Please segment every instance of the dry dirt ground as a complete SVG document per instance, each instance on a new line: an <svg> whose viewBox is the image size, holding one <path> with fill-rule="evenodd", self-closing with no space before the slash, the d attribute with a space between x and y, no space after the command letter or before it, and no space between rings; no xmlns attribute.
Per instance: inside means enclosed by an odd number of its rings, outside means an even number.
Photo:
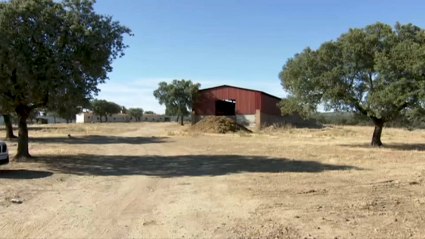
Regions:
<svg viewBox="0 0 425 239"><path fill-rule="evenodd" d="M30 151L36 158L0 166L0 238L425 238L425 132L396 129L384 129L382 141L387 144L385 148L374 149L367 147L373 129L366 127L329 127L322 129L283 129L252 134L205 135L188 131L174 123L136 123L132 124L56 125L30 128ZM13 155L16 149L16 142L9 142ZM22 200L21 204L11 203L16 198Z"/></svg>

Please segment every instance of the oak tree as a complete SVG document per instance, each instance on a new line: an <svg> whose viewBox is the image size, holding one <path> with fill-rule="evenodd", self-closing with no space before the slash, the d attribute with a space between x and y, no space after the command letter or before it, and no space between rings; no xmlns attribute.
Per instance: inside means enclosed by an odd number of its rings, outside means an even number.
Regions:
<svg viewBox="0 0 425 239"><path fill-rule="evenodd" d="M154 90L154 95L161 105L165 105L171 111L176 113L181 119L181 125L183 125L183 117L188 115L191 111L193 100L196 99L199 90L200 84L198 83L194 83L190 80L174 80L169 84L165 82L160 82L158 89Z"/></svg>
<svg viewBox="0 0 425 239"><path fill-rule="evenodd" d="M63 104L54 112L55 114L54 116L57 118L61 118L66 120L66 123L72 123L75 119L76 121L76 115L83 112L82 111L83 108L77 105L71 104Z"/></svg>
<svg viewBox="0 0 425 239"><path fill-rule="evenodd" d="M169 116L173 116L177 115L176 120L177 123L179 121L180 117L178 114L178 110L175 106L174 108L171 104L171 106L166 106L165 113L165 115Z"/></svg>
<svg viewBox="0 0 425 239"><path fill-rule="evenodd" d="M14 111L12 107L9 106L11 105L6 103L8 102L0 102L0 115L2 115L6 130L6 139L14 139L18 137L14 135L12 122L11 118L13 117L10 115L14 114ZM0 99L1 101L1 96Z"/></svg>
<svg viewBox="0 0 425 239"><path fill-rule="evenodd" d="M345 111L351 111L368 117L375 126L372 138L371 145L376 146L382 146L381 135L385 123L392 121L401 116L416 117L422 113L424 108L425 78L425 31L412 24L404 24L396 23L394 28L389 25L380 22L361 28L354 28L343 34L336 40L323 43L316 51L308 47L302 52L297 54L292 58L288 59L279 75L283 88L289 93L289 97L281 101L280 105L283 115L297 111L307 118L320 104L324 106L326 110Z"/></svg>
<svg viewBox="0 0 425 239"><path fill-rule="evenodd" d="M32 125L34 122L34 120L38 120L37 119L40 115L40 111L39 111L36 109L35 109L31 111L28 117L28 118L30 121Z"/></svg>
<svg viewBox="0 0 425 239"><path fill-rule="evenodd" d="M105 117L105 122L109 121L108 120L108 116L111 116L112 114L116 114L121 112L122 108L121 106L113 102L111 102L104 100L98 100L96 99L91 102L90 108L92 111L94 115L96 115L100 116L100 122L102 122L102 117Z"/></svg>
<svg viewBox="0 0 425 239"><path fill-rule="evenodd" d="M127 111L128 115L135 118L136 122L140 121L143 115L143 111L144 112L142 108L129 108Z"/></svg>
<svg viewBox="0 0 425 239"><path fill-rule="evenodd" d="M130 29L113 20L112 17L96 13L93 8L95 0L64 0L60 2L49 0L11 0L6 2L0 2L0 102L3 107L13 108L19 118L18 128L19 126L18 144L16 158L25 157L30 157L28 146L28 129L26 121L33 110L40 107L49 108L49 103L57 101L65 94L76 95L84 95L88 98L99 91L98 85L105 82L108 78L107 74L112 71L112 63L116 58L121 57L126 46L123 41L126 34L132 35Z"/></svg>
<svg viewBox="0 0 425 239"><path fill-rule="evenodd" d="M6 129L6 139L13 139L18 137L14 135L13 131L13 127L10 114L6 114L8 113L4 114L3 113L3 118Z"/></svg>
<svg viewBox="0 0 425 239"><path fill-rule="evenodd" d="M50 101L48 104L48 109L47 111L51 112L55 112L55 116L65 119L67 123L71 122L76 119L76 115L82 112L83 108L88 108L90 105L91 96L86 94L86 93L81 91L77 86L68 86L67 88L61 89L56 89L56 94L55 101Z"/></svg>

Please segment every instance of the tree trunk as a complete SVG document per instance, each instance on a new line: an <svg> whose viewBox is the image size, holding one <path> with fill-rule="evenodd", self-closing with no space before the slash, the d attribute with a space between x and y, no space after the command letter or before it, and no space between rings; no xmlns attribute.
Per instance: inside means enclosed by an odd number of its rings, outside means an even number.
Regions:
<svg viewBox="0 0 425 239"><path fill-rule="evenodd" d="M6 128L6 139L18 138L14 135L13 131L13 128L12 123L10 119L10 115L3 115L4 121Z"/></svg>
<svg viewBox="0 0 425 239"><path fill-rule="evenodd" d="M379 147L383 145L381 141L381 137L384 124L384 121L381 119L372 119L375 125L375 127L372 138L371 145L372 146L377 146Z"/></svg>
<svg viewBox="0 0 425 239"><path fill-rule="evenodd" d="M106 114L105 117L105 122L108 122L108 118Z"/></svg>
<svg viewBox="0 0 425 239"><path fill-rule="evenodd" d="M176 122L178 122L180 117L181 116L177 116Z"/></svg>
<svg viewBox="0 0 425 239"><path fill-rule="evenodd" d="M31 108L25 105L20 105L15 110L19 117L19 121L18 125L19 129L18 140L18 144L17 153L15 157L16 159L23 158L28 158L32 156L29 154L28 143L28 133L27 120L30 114Z"/></svg>
<svg viewBox="0 0 425 239"><path fill-rule="evenodd" d="M183 114L181 117L180 115L181 122L179 123L183 126L184 125L183 121L184 119Z"/></svg>

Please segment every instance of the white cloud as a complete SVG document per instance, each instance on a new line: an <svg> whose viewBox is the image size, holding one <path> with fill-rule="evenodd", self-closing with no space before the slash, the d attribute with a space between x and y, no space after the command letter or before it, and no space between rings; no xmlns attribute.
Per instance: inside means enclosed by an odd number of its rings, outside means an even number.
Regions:
<svg viewBox="0 0 425 239"><path fill-rule="evenodd" d="M117 81L111 80L99 87L101 90L97 98L115 102L128 108L136 107L140 107L146 110L151 110L157 113L165 113L165 107L160 105L153 95L153 91L157 88L159 82L164 81L169 82L173 80L173 78L154 78L152 79L142 79L127 81ZM241 81L220 79L210 80L195 80L193 81L201 83L201 88L207 88L226 84L229 85L263 91L270 94L280 97L284 97L285 93L280 84L279 80L267 81L262 80L254 81Z"/></svg>

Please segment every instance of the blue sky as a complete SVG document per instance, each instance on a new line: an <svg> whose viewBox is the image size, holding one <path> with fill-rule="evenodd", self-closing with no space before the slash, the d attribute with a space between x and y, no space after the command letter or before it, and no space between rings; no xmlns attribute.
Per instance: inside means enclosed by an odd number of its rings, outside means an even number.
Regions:
<svg viewBox="0 0 425 239"><path fill-rule="evenodd" d="M164 113L164 107L159 105L153 95L153 91L160 81L170 81L174 79L190 79L201 84L201 88L226 84L256 89L281 97L287 96L280 84L278 74L287 59L307 47L317 48L322 42L336 38L351 27L362 27L379 21L393 25L398 21L402 23L412 23L425 28L425 1L415 0L406 1L384 0L364 0L354 1L332 0L159 0L98 0L94 9L100 13L110 15L132 29L135 37L126 37L126 42L129 46L124 57L115 61L113 65L114 71L109 75L110 79L106 84L100 86L101 92L97 98L109 100L128 107L139 107L159 113Z"/></svg>

